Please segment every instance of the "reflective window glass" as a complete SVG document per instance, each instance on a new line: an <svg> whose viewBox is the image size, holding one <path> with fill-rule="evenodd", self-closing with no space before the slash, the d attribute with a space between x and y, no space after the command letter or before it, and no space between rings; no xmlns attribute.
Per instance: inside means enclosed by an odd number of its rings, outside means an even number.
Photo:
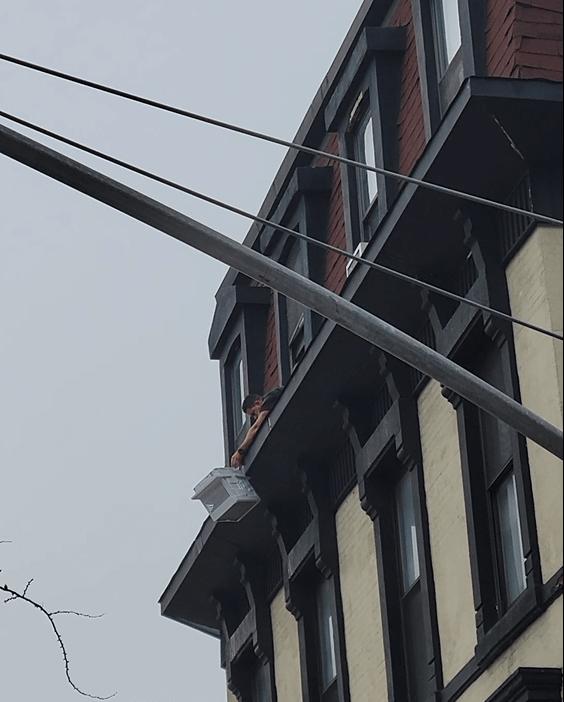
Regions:
<svg viewBox="0 0 564 702"><path fill-rule="evenodd" d="M498 528L499 548L498 558L503 575L506 603L508 607L526 588L526 581L525 562L523 550L521 528L518 506L515 474L512 472L499 486L494 494L496 518Z"/></svg>
<svg viewBox="0 0 564 702"><path fill-rule="evenodd" d="M333 611L331 604L331 581L323 581L318 588L317 597L318 620L321 670L321 679L322 689L325 690L337 676L336 652L335 641L335 625Z"/></svg>
<svg viewBox="0 0 564 702"><path fill-rule="evenodd" d="M376 167L376 157L373 126L373 121L371 116L367 115L360 124L356 137L356 159L361 162L373 167ZM363 209L366 211L378 195L378 188L377 175L375 172L362 170L358 169L358 180L360 188L360 193Z"/></svg>
<svg viewBox="0 0 564 702"><path fill-rule="evenodd" d="M407 473L398 485L397 494L397 514L400 548L400 557L403 587L404 592L410 589L415 582L419 579L420 573L419 558L417 542L417 530L416 523L412 473Z"/></svg>
<svg viewBox="0 0 564 702"><path fill-rule="evenodd" d="M449 66L462 44L458 0L433 0L434 12L440 64L443 71Z"/></svg>

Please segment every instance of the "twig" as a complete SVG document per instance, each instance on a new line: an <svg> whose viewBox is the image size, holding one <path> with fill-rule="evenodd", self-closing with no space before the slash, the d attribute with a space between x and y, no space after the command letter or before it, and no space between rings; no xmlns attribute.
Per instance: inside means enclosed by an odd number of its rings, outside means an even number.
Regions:
<svg viewBox="0 0 564 702"><path fill-rule="evenodd" d="M81 695L92 699L101 700L108 700L115 696L117 693L104 697L89 694L81 690L73 681L70 675L70 667L67 652L62 638L53 619L54 616L60 614L71 614L84 617L93 618L97 618L104 615L88 615L73 611L63 611L49 612L41 605L27 596L27 592L34 579L30 579L22 593L13 590L6 585L0 586L0 590L10 595L4 602L8 602L19 599L29 603L43 613L49 621L54 632L62 652L66 677L68 682L75 691Z"/></svg>

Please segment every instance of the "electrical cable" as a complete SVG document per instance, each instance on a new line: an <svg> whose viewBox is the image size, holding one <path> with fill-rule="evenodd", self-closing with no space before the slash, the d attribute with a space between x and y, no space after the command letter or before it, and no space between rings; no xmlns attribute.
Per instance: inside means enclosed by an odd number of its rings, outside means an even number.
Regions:
<svg viewBox="0 0 564 702"><path fill-rule="evenodd" d="M559 226L564 224L561 220L491 200L405 175L375 166L370 165L310 147L274 137L255 131L188 111L81 78L0 53L0 60L8 62L56 77L71 82L133 101L231 131L313 155L322 157L357 168L369 171L452 196L467 200L479 204L492 207L515 214L528 217L537 221Z"/></svg>
<svg viewBox="0 0 564 702"><path fill-rule="evenodd" d="M468 305L492 315L562 341L563 337L557 333L512 316L428 283L355 255L324 242L314 239L294 230L263 218L167 179L99 151L22 119L0 110L0 116L54 139L116 165L187 194L276 230L288 233L296 238L340 255L408 283Z"/></svg>

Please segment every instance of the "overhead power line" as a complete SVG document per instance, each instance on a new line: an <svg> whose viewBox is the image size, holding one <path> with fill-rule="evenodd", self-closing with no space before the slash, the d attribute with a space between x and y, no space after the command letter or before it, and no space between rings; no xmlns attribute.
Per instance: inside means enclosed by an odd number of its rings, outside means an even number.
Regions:
<svg viewBox="0 0 564 702"><path fill-rule="evenodd" d="M7 55L0 53L0 59L18 65L49 75L97 90L166 111L214 126L313 155L327 158L333 161L379 174L395 179L479 204L495 208L515 214L529 217L537 221L560 226L564 223L558 219L491 200L385 169L293 142L285 140L219 120L202 115L94 82Z"/></svg>
<svg viewBox="0 0 564 702"><path fill-rule="evenodd" d="M344 298L261 254L137 191L20 134L0 124L0 152L13 159L165 233L216 259L318 313L325 318L429 376L562 459L564 452L562 431L512 398L426 345Z"/></svg>
<svg viewBox="0 0 564 702"><path fill-rule="evenodd" d="M294 230L253 214L217 199L167 179L75 141L0 110L0 116L54 139L116 165L187 194L276 230L288 233L298 239L303 240L310 244L335 253L403 281L421 288L475 308L497 317L533 330L562 341L563 336L553 331L538 326L482 304L420 280L408 275L358 256L334 246L310 237Z"/></svg>

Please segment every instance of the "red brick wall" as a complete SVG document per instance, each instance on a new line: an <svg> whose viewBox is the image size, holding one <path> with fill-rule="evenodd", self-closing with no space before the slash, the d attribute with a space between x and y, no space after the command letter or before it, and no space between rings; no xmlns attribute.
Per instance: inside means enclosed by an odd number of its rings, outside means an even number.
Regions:
<svg viewBox="0 0 564 702"><path fill-rule="evenodd" d="M323 158L316 159L315 165L321 167L329 165L333 165L333 185L330 200L327 239L327 243L342 249L347 249L344 210L344 203L340 165ZM346 258L334 252L327 252L326 257L325 279L324 283L326 287L336 293L340 293L346 280ZM339 143L337 134L330 134L322 149L327 152L339 155Z"/></svg>
<svg viewBox="0 0 564 702"><path fill-rule="evenodd" d="M268 314L267 329L267 341L265 369L264 388L265 393L279 386L280 385L277 346L277 332L275 306L275 294L271 290L271 300Z"/></svg>
<svg viewBox="0 0 564 702"><path fill-rule="evenodd" d="M563 18L562 0L492 0L488 0L488 19L487 48L488 66L490 75L504 77L531 78L542 78L561 81L563 76L562 66L563 44L562 22Z"/></svg>
<svg viewBox="0 0 564 702"><path fill-rule="evenodd" d="M402 0L390 22L390 26L407 26L407 44L404 61L400 112L398 121L399 133L399 172L409 175L425 148L426 141L423 110L423 106L418 64L412 5L410 0Z"/></svg>

